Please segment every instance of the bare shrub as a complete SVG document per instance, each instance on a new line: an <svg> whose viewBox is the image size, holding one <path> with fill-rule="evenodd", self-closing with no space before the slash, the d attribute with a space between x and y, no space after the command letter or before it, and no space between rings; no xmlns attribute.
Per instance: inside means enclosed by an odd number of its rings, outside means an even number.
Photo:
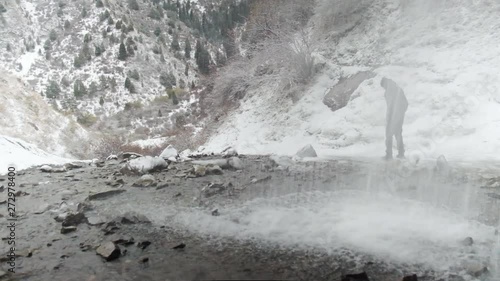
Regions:
<svg viewBox="0 0 500 281"><path fill-rule="evenodd" d="M93 156L101 159L113 154L117 154L121 152L121 147L123 143L123 139L117 136L108 135L104 135L91 142L90 149Z"/></svg>
<svg viewBox="0 0 500 281"><path fill-rule="evenodd" d="M167 144L163 145L155 146L147 146L143 147L136 145L130 144L126 144L122 146L121 147L121 151L126 152L132 152L147 156L159 156L164 149L168 146Z"/></svg>
<svg viewBox="0 0 500 281"><path fill-rule="evenodd" d="M335 31L337 33L343 33L354 25L363 17L362 11L370 5L372 1L364 0L321 0L317 6L316 10L317 20L316 19L319 29L316 31L319 33Z"/></svg>

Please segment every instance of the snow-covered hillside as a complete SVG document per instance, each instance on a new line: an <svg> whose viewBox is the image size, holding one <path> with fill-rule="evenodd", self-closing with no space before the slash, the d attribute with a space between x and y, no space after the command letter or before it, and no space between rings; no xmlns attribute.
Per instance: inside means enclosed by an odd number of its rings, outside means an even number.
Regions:
<svg viewBox="0 0 500 281"><path fill-rule="evenodd" d="M28 86L19 78L0 68L0 134L4 136L8 136L21 139L34 145L50 153L64 157L73 157L85 155L87 153L89 137L88 132L84 129L72 118L55 111L39 94L30 90ZM10 151L8 154L2 154L7 150L2 150L0 157L6 161L10 158L16 158L15 153Z"/></svg>
<svg viewBox="0 0 500 281"><path fill-rule="evenodd" d="M243 153L266 153L293 154L304 145L311 143L318 150L320 157L339 155L382 157L385 151L384 142L385 102L380 80L384 76L394 79L404 90L409 102L403 132L408 157L413 160L424 158L435 158L442 154L453 160L473 160L500 159L500 71L500 36L497 31L500 26L500 2L487 0L469 1L433 1L375 0L366 2L367 8L361 10L361 17L349 17L360 21L350 23L347 32L335 37L340 31L334 24L325 30L320 30L325 24L325 11L319 9L312 22L311 34L319 38L314 42L316 62L326 62L326 67L318 74L298 102L284 102L273 83L268 83L248 95L238 111L233 113L206 146L206 150L219 151L230 144ZM323 102L323 97L340 77L368 69L378 74L374 78L364 81L354 93L346 107L333 112ZM328 1L319 4L325 6Z"/></svg>
<svg viewBox="0 0 500 281"><path fill-rule="evenodd" d="M37 165L48 164L61 164L73 161L73 159L60 157L46 152L40 149L36 146L19 139L0 135L0 175L8 173L8 167L14 167L17 171Z"/></svg>

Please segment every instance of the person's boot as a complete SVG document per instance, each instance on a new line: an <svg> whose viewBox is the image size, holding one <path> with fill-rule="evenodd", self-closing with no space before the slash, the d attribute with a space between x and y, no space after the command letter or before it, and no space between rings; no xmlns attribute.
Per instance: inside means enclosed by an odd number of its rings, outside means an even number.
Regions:
<svg viewBox="0 0 500 281"><path fill-rule="evenodd" d="M387 154L382 158L387 161L388 161L393 159L392 155L388 154Z"/></svg>
<svg viewBox="0 0 500 281"><path fill-rule="evenodd" d="M397 157L399 159L405 159L405 158L404 154L398 154Z"/></svg>

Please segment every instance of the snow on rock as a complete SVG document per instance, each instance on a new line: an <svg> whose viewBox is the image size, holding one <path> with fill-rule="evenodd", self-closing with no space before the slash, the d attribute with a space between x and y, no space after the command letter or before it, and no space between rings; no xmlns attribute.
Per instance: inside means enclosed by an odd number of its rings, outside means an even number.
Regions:
<svg viewBox="0 0 500 281"><path fill-rule="evenodd" d="M391 78L403 88L409 103L403 130L407 159L435 159L442 154L446 155L449 161L494 161L500 159L500 78L500 36L495 36L500 20L496 13L500 8L500 2L483 0L477 1L459 0L450 4L445 1L408 1L408 6L399 6L399 1L389 2L381 0L374 0L357 24L336 41L326 34L320 38L327 38L313 46L315 56L323 58L327 63L322 73L318 73L308 88L302 92L302 98L294 103L281 96L281 92L276 83L268 82L249 93L238 110L230 114L216 134L207 141L205 151L219 152L230 144L242 154L278 154L291 156L304 145L312 143L321 157L340 156L377 158L384 156L385 110L384 90L380 86L380 78L385 77ZM340 78L366 70L366 65L379 65L371 70L376 76L365 80L356 88L346 106L335 111L330 110L323 102L324 97ZM318 24L311 32L320 32Z"/></svg>
<svg viewBox="0 0 500 281"><path fill-rule="evenodd" d="M178 155L178 151L171 145L168 146L168 147L164 149L162 153L159 155L164 159L169 159L173 157L175 159Z"/></svg>
<svg viewBox="0 0 500 281"><path fill-rule="evenodd" d="M301 149L296 153L296 156L301 158L312 157L317 157L316 151L314 150L313 146L309 144Z"/></svg>
<svg viewBox="0 0 500 281"><path fill-rule="evenodd" d="M168 165L163 158L159 157L144 156L137 158L131 160L126 164L122 167L122 171L126 173L136 173L145 174L149 172L160 170L167 167Z"/></svg>
<svg viewBox="0 0 500 281"><path fill-rule="evenodd" d="M17 170L21 170L39 165L48 164L63 164L75 161L74 160L60 157L46 152L40 149L36 146L19 139L0 135L0 175L8 173L8 168L13 166Z"/></svg>

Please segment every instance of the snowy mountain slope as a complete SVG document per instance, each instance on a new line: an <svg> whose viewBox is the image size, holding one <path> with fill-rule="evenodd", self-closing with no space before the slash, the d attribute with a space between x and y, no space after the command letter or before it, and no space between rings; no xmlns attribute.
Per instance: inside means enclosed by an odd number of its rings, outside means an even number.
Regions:
<svg viewBox="0 0 500 281"><path fill-rule="evenodd" d="M69 118L56 111L46 103L40 95L32 91L17 77L4 70L0 70L0 134L21 139L53 154L65 157L71 157L80 156L86 153L84 143L88 142L89 138L87 131L80 126L73 118ZM0 157L4 159L6 155L3 153L8 150L3 150ZM15 158L12 151L8 154Z"/></svg>
<svg viewBox="0 0 500 281"><path fill-rule="evenodd" d="M497 75L500 69L500 36L495 31L500 25L500 20L495 15L500 9L500 3L493 1L399 1L374 0L363 10L361 20L355 23L340 37L333 37L338 32L332 26L327 34L320 29L324 20L320 12L315 16L313 32L317 37L314 54L318 62L325 62L326 66L296 104L285 103L270 83L249 95L238 111L233 114L205 146L207 150L219 150L228 145L234 145L241 153L268 153L293 154L305 144L311 143L320 151L320 156L343 155L377 157L384 155L384 142L385 102L382 89L379 85L382 76L390 77L404 89L410 104L406 116L403 134L407 148L407 155L412 159L429 157L434 158L442 154L453 160L483 160L500 159L500 81ZM362 83L355 92L346 107L334 112L322 103L323 97L339 78L368 68L379 75Z"/></svg>
<svg viewBox="0 0 500 281"><path fill-rule="evenodd" d="M8 173L8 167L15 167L17 171L38 165L47 164L61 164L71 162L72 159L60 157L46 152L40 149L36 146L19 139L0 135L0 175Z"/></svg>

